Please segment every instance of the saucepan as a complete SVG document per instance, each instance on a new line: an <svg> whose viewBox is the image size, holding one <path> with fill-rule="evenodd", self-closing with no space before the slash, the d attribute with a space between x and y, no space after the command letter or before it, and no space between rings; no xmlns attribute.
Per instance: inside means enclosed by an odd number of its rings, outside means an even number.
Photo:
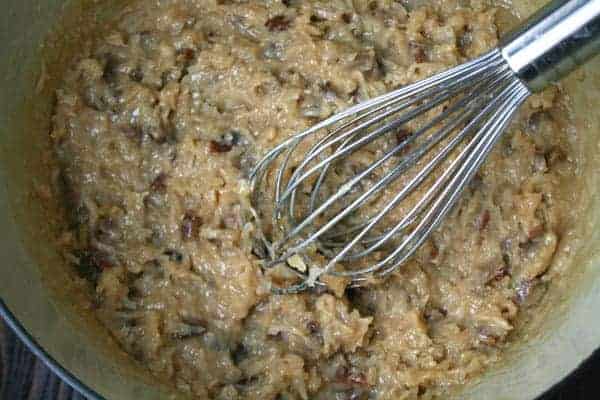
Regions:
<svg viewBox="0 0 600 400"><path fill-rule="evenodd" d="M89 303L82 297L67 265L57 251L55 221L60 219L60 205L43 193L44 184L52 179L48 165L51 159L48 136L55 83L51 78L77 52L76 37L108 17L121 0L70 0L4 0L0 14L0 250L0 312L30 348L66 380L90 398L127 399L153 399L182 398L168 384L150 376L116 345L92 316ZM533 399L563 380L600 346L600 228L600 147L600 59L596 59L569 77L563 85L570 98L570 113L576 128L572 134L580 137L578 150L584 159L578 172L582 177L581 187L576 197L584 209L566 251L568 256L556 261L565 272L551 287L542 306L523 329L519 329L501 362L456 394L456 398L479 399ZM518 15L526 16L545 1L514 0L512 7Z"/></svg>

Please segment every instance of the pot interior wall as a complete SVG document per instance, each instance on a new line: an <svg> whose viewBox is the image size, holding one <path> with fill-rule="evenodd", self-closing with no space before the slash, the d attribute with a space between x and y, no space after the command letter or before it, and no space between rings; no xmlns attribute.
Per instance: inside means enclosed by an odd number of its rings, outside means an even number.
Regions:
<svg viewBox="0 0 600 400"><path fill-rule="evenodd" d="M72 283L70 269L56 252L54 223L56 204L40 204L37 185L51 180L47 166L51 159L48 148L49 116L52 106L53 81L46 79L68 61L71 49L61 48L60 42L76 36L70 29L56 30L44 48L40 46L61 15L61 26L79 31L93 28L95 23L101 23L104 15L95 13L95 19L89 20L90 8L99 6L94 0L76 1L76 8L60 0L35 1L27 0L5 0L1 16L0 51L0 185L0 249L4 261L0 267L0 295L5 303L35 340L61 365L102 396L113 399L163 399L176 395L164 385L151 378L112 342L94 318L79 305L85 303ZM509 399L531 399L563 378L600 345L600 323L596 312L600 307L600 263L596 249L600 249L600 231L593 229L600 218L600 161L597 155L600 136L600 113L590 111L600 108L600 58L570 77L565 85L572 98L573 114L585 161L579 172L583 177L582 197L586 210L578 224L580 241L568 238L566 242L572 249L571 266L566 265L568 278L561 279L548 294L542 315L521 332L522 339L509 349L505 360L458 396L462 398ZM544 1L515 1L519 14L527 15ZM119 0L108 0L101 4L106 16Z"/></svg>

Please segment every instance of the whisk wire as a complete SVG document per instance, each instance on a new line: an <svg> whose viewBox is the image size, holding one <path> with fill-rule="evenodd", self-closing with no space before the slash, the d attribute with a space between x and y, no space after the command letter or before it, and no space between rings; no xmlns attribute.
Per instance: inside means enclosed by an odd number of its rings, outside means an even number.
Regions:
<svg viewBox="0 0 600 400"><path fill-rule="evenodd" d="M411 257L451 209L504 130L518 107L531 93L509 68L498 50L494 50L472 61L349 108L288 139L266 154L250 174L255 204L269 169L283 155L275 175L273 208L271 212L273 228L267 268L284 263L293 256L299 255L309 267L302 271L290 267L302 282L280 289L289 293L320 284L319 277L324 274L350 277L355 285L386 276ZM343 171L334 171L334 166L359 153L375 142L411 123L416 123L427 113L436 113L411 132L397 139L397 143L384 150L381 156L348 177L343 177ZM362 209L400 177L416 168L428 154L432 154L381 208L374 212ZM390 212L409 199L430 179L430 184L401 218L389 227L383 225ZM306 138L315 139L297 163L294 154ZM320 265L307 254L315 249L327 259ZM366 181L370 183L363 193L355 190ZM371 183L370 178L379 169L384 172ZM438 175L434 174L444 162L448 163ZM299 201L307 201L306 207L300 207ZM353 265L366 260L367 266ZM367 258L377 253L373 260Z"/></svg>
<svg viewBox="0 0 600 400"><path fill-rule="evenodd" d="M479 168L503 132L518 107L530 95L529 91L520 81L516 81L504 90L502 94L503 102L482 128L478 137L474 137L470 143L476 143L472 149L464 149L461 155L467 157L461 162L457 160L455 165L459 165L459 169L442 193L431 207L421 222L399 248L394 252L396 256L401 252L406 251L401 257L397 257L393 264L379 273L380 277L390 273L414 254L414 253L427 237L429 233L438 227L441 221L457 202L469 181ZM409 245L410 240L415 242Z"/></svg>
<svg viewBox="0 0 600 400"><path fill-rule="evenodd" d="M335 194L331 196L314 211L312 206L323 179L324 174L332 163L323 164L322 173L313 189L308 215L303 219L302 223L291 227L286 236L274 245L276 248L284 244L302 231L333 204L346 194L366 176L371 173L400 151L408 144L465 105L471 100L478 98L477 90L486 84L494 84L504 76L484 81L474 87L474 92L465 96L445 111L437 116L388 152L360 173L342 184ZM306 239L298 246L291 247L282 257L288 257L300 251L313 242L360 206L370 197L381 190L387 184L396 178L452 130L462 123L470 114L464 113L456 119L452 121L426 141L424 145L412 153L380 180L351 204ZM412 188L423 181L438 163L438 161L444 158L462 138L452 141L453 146L436 158L434 162L414 180L401 191L402 197L390 205L395 206ZM395 121L399 126L416 115L421 113L425 109L431 109L448 99L449 95L441 98L426 107L414 109L406 117ZM293 219L293 199L291 199L289 218ZM302 179L293 184L293 195ZM386 212L394 207L385 207ZM284 200L285 193L280 200Z"/></svg>

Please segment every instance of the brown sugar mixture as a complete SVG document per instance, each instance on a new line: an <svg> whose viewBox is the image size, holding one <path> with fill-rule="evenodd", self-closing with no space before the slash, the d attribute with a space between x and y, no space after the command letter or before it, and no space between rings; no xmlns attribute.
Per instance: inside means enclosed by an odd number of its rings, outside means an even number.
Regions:
<svg viewBox="0 0 600 400"><path fill-rule="evenodd" d="M499 9L477 0L411 1L376 0L270 1L161 0L133 3L123 9L112 30L85 44L67 71L57 97L52 135L69 216L68 257L93 289L96 314L123 348L158 376L200 399L412 399L437 397L469 380L498 358L524 308L532 307L551 280L550 268L562 235L568 230L572 206L568 204L563 183L575 178L576 161L559 88L531 97L451 215L414 258L382 284L358 289L340 287L291 295L272 295L272 277L259 267L264 254L256 244L256 229L250 208L248 174L258 159L281 140L344 108L472 58L497 44Z"/></svg>

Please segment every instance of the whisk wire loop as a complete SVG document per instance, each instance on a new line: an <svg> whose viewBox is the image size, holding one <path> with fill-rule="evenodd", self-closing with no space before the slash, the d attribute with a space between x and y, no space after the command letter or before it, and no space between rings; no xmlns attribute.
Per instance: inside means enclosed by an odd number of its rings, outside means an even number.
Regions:
<svg viewBox="0 0 600 400"><path fill-rule="evenodd" d="M267 153L251 173L254 205L258 207L260 194L266 185L270 170L275 169L273 207L260 212L271 214L270 238L262 238L269 246L270 259L265 262L265 268L283 264L293 271L301 281L279 289L284 292L295 292L323 283L318 280L324 273L350 278L353 285L361 285L389 274L411 257L450 211L507 126L513 114L530 93L526 86L516 77L498 50L494 50L472 61L349 108L288 139ZM288 259L299 255L307 267L301 270L291 266ZM396 221L389 221L393 211L403 204L403 215ZM393 183L396 192L390 198L377 203ZM360 165L367 160L367 165L353 170L353 159ZM398 132L409 125L414 128L397 137ZM374 159L369 158L373 151L382 153ZM376 146L376 141L383 141L383 146ZM343 175L350 168L349 176Z"/></svg>

